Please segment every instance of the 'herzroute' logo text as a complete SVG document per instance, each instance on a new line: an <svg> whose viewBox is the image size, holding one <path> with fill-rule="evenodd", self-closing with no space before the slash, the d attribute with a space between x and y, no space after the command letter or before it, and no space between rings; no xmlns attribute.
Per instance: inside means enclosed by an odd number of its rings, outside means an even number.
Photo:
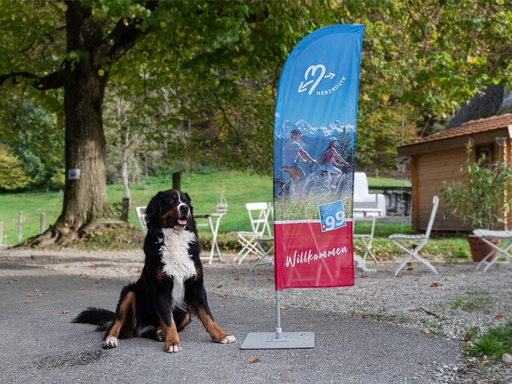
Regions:
<svg viewBox="0 0 512 384"><path fill-rule="evenodd" d="M333 80L336 76L336 74L332 72L327 73L326 67L322 64L316 64L318 65L313 65L307 68L304 74L304 81L301 81L298 89L298 93L300 93L308 91L308 94L311 95L323 80L324 83L329 80ZM343 84L346 79L343 75L340 80L336 82L333 86L332 83L326 88L322 90L316 91L316 96L322 96L330 94L334 92Z"/></svg>

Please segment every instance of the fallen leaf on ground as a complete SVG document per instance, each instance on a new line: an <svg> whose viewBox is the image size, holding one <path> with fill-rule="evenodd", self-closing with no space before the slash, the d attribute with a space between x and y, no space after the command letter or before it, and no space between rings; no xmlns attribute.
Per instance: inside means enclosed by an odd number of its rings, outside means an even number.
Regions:
<svg viewBox="0 0 512 384"><path fill-rule="evenodd" d="M65 314L69 314L69 310L62 310L62 312L60 313Z"/></svg>
<svg viewBox="0 0 512 384"><path fill-rule="evenodd" d="M429 334L432 332L430 330L426 329L421 332L425 334Z"/></svg>
<svg viewBox="0 0 512 384"><path fill-rule="evenodd" d="M260 359L255 357L253 357L249 359L249 363L253 363L260 362Z"/></svg>
<svg viewBox="0 0 512 384"><path fill-rule="evenodd" d="M506 316L502 313L498 313L495 318L498 319L504 318Z"/></svg>
<svg viewBox="0 0 512 384"><path fill-rule="evenodd" d="M432 282L430 285L430 287L437 287L440 285L436 282Z"/></svg>

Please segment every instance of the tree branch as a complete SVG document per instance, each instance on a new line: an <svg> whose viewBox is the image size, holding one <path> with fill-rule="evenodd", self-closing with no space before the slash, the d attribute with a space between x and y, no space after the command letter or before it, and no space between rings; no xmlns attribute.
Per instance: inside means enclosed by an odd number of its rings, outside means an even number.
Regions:
<svg viewBox="0 0 512 384"><path fill-rule="evenodd" d="M150 29L142 30L141 26L143 19L134 19L126 23L126 19L120 19L110 34L105 38L103 42L93 53L95 60L108 56L111 60L116 61L125 55L135 44L137 39L141 36L147 35L150 31ZM158 1L150 1L146 3L146 8L151 11L155 10L158 4Z"/></svg>
<svg viewBox="0 0 512 384"><path fill-rule="evenodd" d="M28 72L14 72L2 75L0 75L0 86L4 84L7 80L12 80L14 84L21 84L25 82L21 80L27 80L27 83L39 90L44 91L42 90L57 89L63 87L64 83L64 71L61 70L43 77L40 77L32 73Z"/></svg>

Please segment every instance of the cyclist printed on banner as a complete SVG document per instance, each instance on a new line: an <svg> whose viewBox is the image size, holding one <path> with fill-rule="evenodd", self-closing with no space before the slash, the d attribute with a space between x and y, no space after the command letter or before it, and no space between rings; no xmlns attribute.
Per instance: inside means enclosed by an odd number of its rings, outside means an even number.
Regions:
<svg viewBox="0 0 512 384"><path fill-rule="evenodd" d="M329 188L336 188L343 174L342 170L339 168L334 166L333 163L339 163L350 167L350 165L336 150L337 140L334 136L329 139L329 145L322 153L320 161L320 165L325 165L325 169L329 174ZM331 174L335 176L333 180L330 176Z"/></svg>
<svg viewBox="0 0 512 384"><path fill-rule="evenodd" d="M298 129L293 129L290 133L290 142L283 148L282 157L282 170L290 175L293 183L296 186L298 182L303 182L306 177L306 175L302 168L297 163L298 160L305 164L309 161L317 165L317 161L312 158L302 147L299 141L301 140L302 132Z"/></svg>

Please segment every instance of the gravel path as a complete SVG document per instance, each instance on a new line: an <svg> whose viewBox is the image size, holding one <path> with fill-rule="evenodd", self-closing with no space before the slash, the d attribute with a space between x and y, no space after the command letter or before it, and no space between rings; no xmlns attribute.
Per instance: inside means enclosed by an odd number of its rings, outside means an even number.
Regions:
<svg viewBox="0 0 512 384"><path fill-rule="evenodd" d="M349 316L356 316L372 320L389 322L427 333L434 333L453 340L460 341L461 345L472 342L466 340L467 333L475 326L480 332L512 320L512 262L500 262L485 273L475 271L475 263L432 263L440 274L436 275L419 262L413 262L409 269L404 268L397 278L393 276L398 264L393 262L382 262L377 267L377 272L356 272L355 285L351 287L320 289L291 289L282 291L284 312L287 306L340 313ZM140 273L144 257L142 251L116 252L86 252L71 250L58 251L4 250L0 252L0 263L9 268L24 268L30 274L65 274L80 275L85 278L106 279L118 278L130 280L136 279ZM224 255L222 261L216 260L210 265L204 264L206 288L209 295L232 296L274 302L273 268L269 265L260 266L253 272L248 271L254 260L246 260L241 264L233 263L233 255ZM512 383L512 368L503 364L490 364L484 359L464 357L456 366L440 369L440 382L460 383ZM474 381L474 377L482 378L482 370L486 381Z"/></svg>

